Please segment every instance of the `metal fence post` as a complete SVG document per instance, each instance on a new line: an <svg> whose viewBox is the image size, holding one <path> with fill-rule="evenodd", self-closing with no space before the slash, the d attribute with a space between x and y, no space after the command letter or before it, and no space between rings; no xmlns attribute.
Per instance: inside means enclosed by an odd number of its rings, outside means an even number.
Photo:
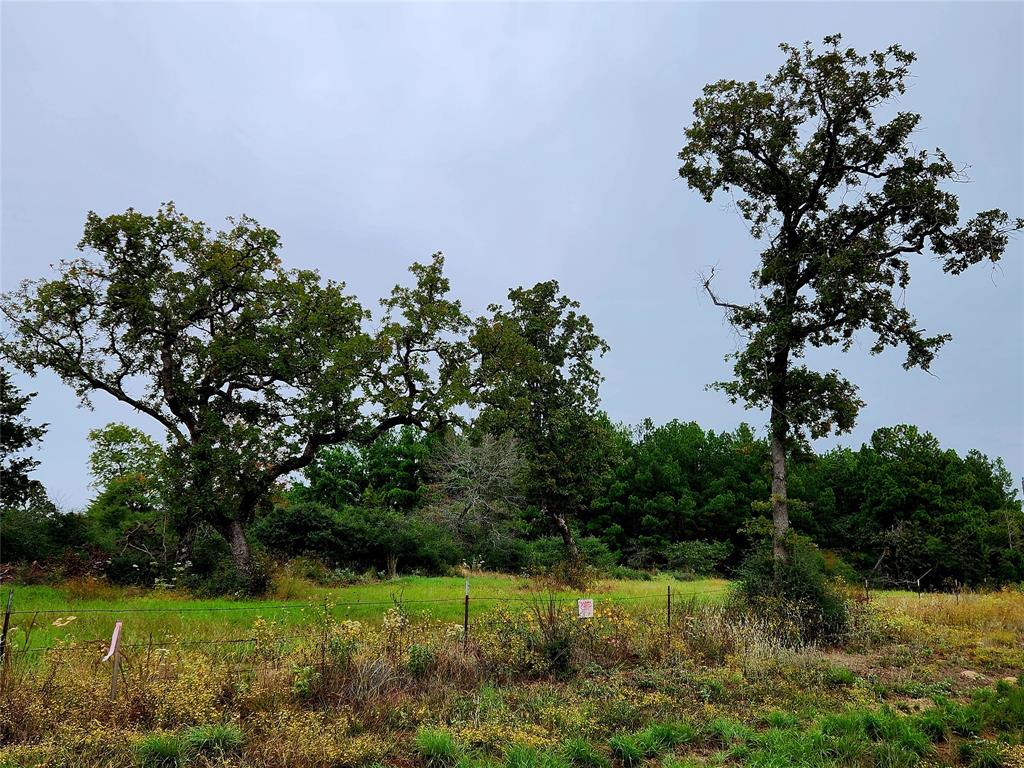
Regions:
<svg viewBox="0 0 1024 768"><path fill-rule="evenodd" d="M667 609L667 627L671 629L672 617L672 605L671 584L667 584L667 601L666 605Z"/></svg>

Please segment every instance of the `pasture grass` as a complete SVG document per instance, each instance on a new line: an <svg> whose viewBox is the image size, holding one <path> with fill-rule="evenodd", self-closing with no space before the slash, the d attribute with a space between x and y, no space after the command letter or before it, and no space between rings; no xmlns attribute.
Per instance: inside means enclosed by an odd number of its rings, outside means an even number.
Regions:
<svg viewBox="0 0 1024 768"><path fill-rule="evenodd" d="M98 649L31 655L16 647L0 694L0 768L97 768L112 765L181 768L694 768L698 766L776 768L1021 768L1024 764L1024 596L1018 591L944 597L884 594L854 608L853 632L842 647L793 646L773 625L723 606L719 582L676 582L672 627L665 626L662 581L595 584L596 620L579 620L573 603L547 603L545 585L489 574L472 580L474 594L522 598L475 609L469 642L460 634L462 579L403 579L405 599L373 600L401 585L385 583L331 590L311 584L288 584L289 595L305 595L306 622L284 623L265 611L281 594L259 601L194 601L178 595L67 585L62 589L24 588L42 607L72 597L78 604L201 607L173 615L198 637L214 631L250 634L255 641L226 654L207 647L177 645L126 652L117 700L109 700L110 665L99 662ZM365 612L362 620L349 620L337 607L348 600ZM454 606L413 602L452 593ZM254 611L215 611L219 607L252 606ZM324 613L323 595L334 605Z"/></svg>
<svg viewBox="0 0 1024 768"><path fill-rule="evenodd" d="M388 608L399 604L410 616L422 616L450 623L463 622L465 578L404 576L392 580L338 587L325 587L281 573L271 593L262 599L229 598L199 599L182 592L115 587L101 581L83 580L60 586L16 586L10 639L17 647L43 647L65 642L104 644L109 641L115 621L123 620L123 642L163 644L181 641L213 640L246 637L255 619L262 618L284 631L310 625L326 607L336 619L378 623ZM675 600L723 601L728 583L720 578L686 581L665 577L645 581L599 580L586 592L572 591L527 578L488 573L471 575L471 619L501 605L529 606L537 598L551 595L565 600L593 596L598 607L609 601L632 601L664 607L667 587L671 586Z"/></svg>

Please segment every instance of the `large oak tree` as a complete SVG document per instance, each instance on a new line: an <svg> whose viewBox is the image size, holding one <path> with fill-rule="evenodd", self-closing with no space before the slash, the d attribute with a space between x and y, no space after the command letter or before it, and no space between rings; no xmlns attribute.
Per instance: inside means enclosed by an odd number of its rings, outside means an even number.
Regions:
<svg viewBox="0 0 1024 768"><path fill-rule="evenodd" d="M975 263L1000 260L1011 232L1023 226L999 210L986 210L961 224L958 197L944 187L965 176L942 151L917 149L912 137L922 117L897 108L896 102L904 93L914 55L898 45L865 56L841 45L840 35L825 38L823 51L783 44L784 64L760 83L724 80L708 85L694 105L694 121L686 130L679 174L709 202L719 193L730 195L763 249L751 279L754 297L747 302L722 299L707 275L703 286L746 341L735 355L734 379L716 384L733 400L770 411L774 556L784 560L788 525L786 457L796 441L851 429L862 403L853 384L837 370L819 372L800 362L809 348L837 345L848 351L860 330L873 335L872 353L902 345L906 350L905 368L928 369L949 334L928 334L902 303L912 257L933 253L946 273L959 274Z"/></svg>
<svg viewBox="0 0 1024 768"><path fill-rule="evenodd" d="M170 203L151 216L132 210L105 217L89 213L79 248L88 254L59 264L55 279L28 281L1 299L0 308L13 330L0 341L0 350L24 370L51 369L74 389L84 403L100 391L146 415L167 432L169 470L177 481L172 500L182 524L208 523L227 539L238 573L248 578L252 561L245 531L279 479L310 464L321 447L342 443L368 444L392 427L409 424L431 429L443 424L454 402L461 400L467 359L461 335L468 324L457 301L450 300L441 255L411 268L416 284L394 289L374 330L369 330L370 313L338 283L322 280L315 271L285 269L279 260L279 234L249 218L229 219L229 228L218 232L181 214Z"/></svg>

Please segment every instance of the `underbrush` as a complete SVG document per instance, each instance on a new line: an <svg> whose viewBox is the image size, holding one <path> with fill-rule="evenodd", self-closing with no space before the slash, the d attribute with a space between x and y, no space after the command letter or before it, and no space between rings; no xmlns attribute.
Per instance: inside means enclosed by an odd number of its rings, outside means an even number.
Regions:
<svg viewBox="0 0 1024 768"><path fill-rule="evenodd" d="M124 649L117 697L110 699L110 665L101 663L102 647L72 641L47 654L12 653L0 699L0 766L34 768L130 765L149 767L378 768L383 765L430 768L679 768L698 765L807 766L1018 766L1024 734L1024 687L997 671L1024 641L1017 592L927 605L927 598L897 596L854 606L845 648L816 646L782 630L772 617L695 599L675 602L670 628L663 607L632 601L598 601L594 619L578 619L575 603L527 593L517 604L475 615L467 638L460 623L413 614L399 602L369 621L343 619L336 605L309 611L301 624L250 618L243 642L133 642Z"/></svg>

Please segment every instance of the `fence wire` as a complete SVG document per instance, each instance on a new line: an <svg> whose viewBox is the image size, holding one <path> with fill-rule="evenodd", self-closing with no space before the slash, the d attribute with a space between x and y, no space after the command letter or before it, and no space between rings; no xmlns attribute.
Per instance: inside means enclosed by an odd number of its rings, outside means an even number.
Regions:
<svg viewBox="0 0 1024 768"><path fill-rule="evenodd" d="M28 609L10 611L10 616L30 616L100 614L113 615L144 614L220 613L287 610L327 611L332 615L340 610L350 610L354 607L377 606L403 607L409 605L495 603L505 603L522 605L569 604L576 603L582 598L539 594L531 596L491 595L471 595L467 603L466 596L451 598L404 599L398 596L388 600L378 600L332 601L289 603L251 604L234 606L143 608L76 608L69 606L59 609L32 610ZM695 598L722 593L729 589L728 584L707 589L682 591L662 591L636 595L594 596L595 609L599 605L648 600L674 604L680 599ZM243 637L219 639L166 640L118 644L121 650L144 648L159 649L186 647L238 645L258 642L259 638ZM70 654L103 652L110 645L109 638L71 639L75 645L54 645L20 648L7 647L13 654L35 654L53 651ZM274 635L274 641L286 642L291 640L316 638L309 634Z"/></svg>

